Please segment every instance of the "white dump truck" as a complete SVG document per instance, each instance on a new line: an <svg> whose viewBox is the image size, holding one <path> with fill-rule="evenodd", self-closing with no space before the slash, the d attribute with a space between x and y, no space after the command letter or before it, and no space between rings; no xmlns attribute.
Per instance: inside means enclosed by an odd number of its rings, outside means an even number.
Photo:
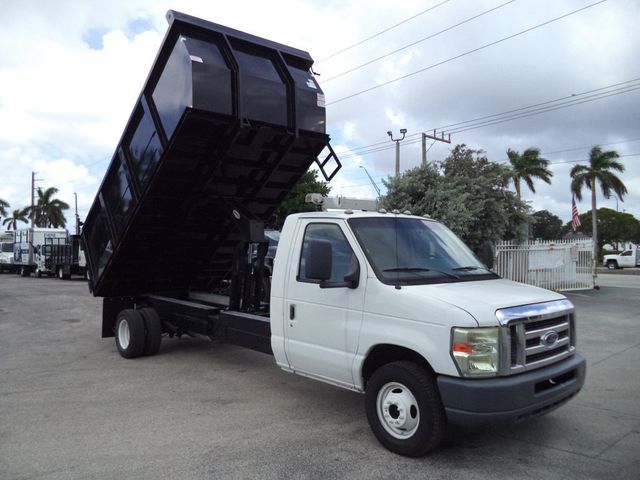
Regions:
<svg viewBox="0 0 640 480"><path fill-rule="evenodd" d="M277 207L315 161L328 182L340 167L326 134L324 95L310 70L313 62L308 53L170 10L169 29L84 225L83 234L92 292L103 299L102 337L114 337L118 353L128 359L159 353L163 336L202 335L272 355L281 369L365 395L366 416L377 439L392 452L417 457L439 446L448 422L471 425L501 421L518 421L550 412L576 396L585 380L585 359L576 351L576 314L570 301L557 293L505 280L488 270L448 228L435 220L397 213L338 211L290 215L285 221L274 257L270 295L263 295L264 265L269 246L263 229Z"/></svg>

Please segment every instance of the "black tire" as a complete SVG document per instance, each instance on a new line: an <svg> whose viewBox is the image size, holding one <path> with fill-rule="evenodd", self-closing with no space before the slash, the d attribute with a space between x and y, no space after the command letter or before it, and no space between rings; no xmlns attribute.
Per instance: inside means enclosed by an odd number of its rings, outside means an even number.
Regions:
<svg viewBox="0 0 640 480"><path fill-rule="evenodd" d="M125 309L118 314L115 327L115 339L117 348L121 356L129 359L136 358L142 355L145 345L145 322L140 312L132 309Z"/></svg>
<svg viewBox="0 0 640 480"><path fill-rule="evenodd" d="M609 261L608 263L607 261L607 268L610 270L614 270L618 268L617 262L613 261Z"/></svg>
<svg viewBox="0 0 640 480"><path fill-rule="evenodd" d="M25 277L26 277L30 276L30 272L31 273L29 268L25 266L21 266L19 272L20 276Z"/></svg>
<svg viewBox="0 0 640 480"><path fill-rule="evenodd" d="M367 385L365 396L365 403L367 418L374 434L383 446L393 452L404 456L415 457L424 456L439 445L445 433L446 417L433 375L413 362L400 361L384 365L374 372Z"/></svg>
<svg viewBox="0 0 640 480"><path fill-rule="evenodd" d="M138 311L142 316L144 320L145 332L145 342L143 352L143 354L148 356L157 354L159 350L161 343L162 326L161 321L155 309L151 308L143 308Z"/></svg>

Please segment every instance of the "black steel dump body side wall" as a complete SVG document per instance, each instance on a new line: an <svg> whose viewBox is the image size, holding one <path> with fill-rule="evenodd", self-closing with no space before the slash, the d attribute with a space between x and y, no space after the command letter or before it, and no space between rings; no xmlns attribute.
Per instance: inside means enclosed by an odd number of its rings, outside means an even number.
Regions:
<svg viewBox="0 0 640 480"><path fill-rule="evenodd" d="M227 278L237 246L243 237L234 219L235 213L259 222L267 222L279 204L328 144L325 128L324 95L309 70L313 62L308 53L188 16L170 11L168 15L170 26L84 225L83 234L91 287L94 295L106 297L134 297L140 294L174 292L184 299L188 291L212 291Z"/></svg>

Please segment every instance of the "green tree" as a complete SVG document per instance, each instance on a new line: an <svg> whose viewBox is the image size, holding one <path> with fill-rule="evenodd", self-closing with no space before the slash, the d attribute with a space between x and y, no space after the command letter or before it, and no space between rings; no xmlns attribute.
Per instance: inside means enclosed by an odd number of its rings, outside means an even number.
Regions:
<svg viewBox="0 0 640 480"><path fill-rule="evenodd" d="M628 242L638 243L638 237L640 233L640 222L632 215L628 213L620 212L607 208L599 208L596 215L597 221L598 240L597 245L600 252L605 244L615 245L619 243L625 244ZM587 231L592 230L592 213L589 211L580 215L581 226Z"/></svg>
<svg viewBox="0 0 640 480"><path fill-rule="evenodd" d="M469 149L464 145L457 145L444 161L414 168L397 177L390 177L384 181L388 191L386 196L381 201L381 206L389 210L408 210L417 215L427 215L444 223L458 235L473 249L477 251L485 240L493 241L516 238L522 224L528 220L528 207L508 190L510 174L508 167L488 160L482 151Z"/></svg>
<svg viewBox="0 0 640 480"><path fill-rule="evenodd" d="M614 171L622 173L625 169L624 165L616 160L620 155L614 150L604 151L598 146L594 146L591 150L589 156L589 165L584 165L578 164L573 167L570 173L571 180L571 191L579 201L582 199L582 189L585 187L591 191L592 215L592 236L594 243L594 249L593 256L594 260L598 258L598 245L602 242L598 242L597 229L596 190L597 183L600 183L601 191L606 198L610 197L614 192L622 202L627 191L626 187L622 181L615 175Z"/></svg>
<svg viewBox="0 0 640 480"><path fill-rule="evenodd" d="M549 161L540 156L540 150L532 147L527 149L521 154L517 151L508 149L507 154L512 168L511 179L513 180L517 196L521 199L521 181L523 181L534 194L535 192L534 179L538 179L550 184L553 173L548 169Z"/></svg>
<svg viewBox="0 0 640 480"><path fill-rule="evenodd" d="M11 216L4 219L2 223L3 226L10 230L16 230L18 222L28 223L28 216L27 218L29 208L28 208L14 210Z"/></svg>
<svg viewBox="0 0 640 480"><path fill-rule="evenodd" d="M69 209L68 204L56 198L53 198L56 193L58 193L58 189L54 187L50 187L45 190L38 186L37 193L37 200L34 207L28 207L28 216L33 215L34 225L38 227L50 227L57 228L66 226L66 220L63 211Z"/></svg>
<svg viewBox="0 0 640 480"><path fill-rule="evenodd" d="M279 206L276 210L274 225L275 228L280 228L288 214L312 211L316 210L316 206L305 202L305 198L308 193L318 193L324 196L328 195L331 189L326 182L318 180L318 171L314 170L310 170L305 173Z"/></svg>
<svg viewBox="0 0 640 480"><path fill-rule="evenodd" d="M541 210L533 213L532 215L534 222L531 229L531 235L534 239L551 240L561 239L563 232L563 224L561 219L547 210Z"/></svg>

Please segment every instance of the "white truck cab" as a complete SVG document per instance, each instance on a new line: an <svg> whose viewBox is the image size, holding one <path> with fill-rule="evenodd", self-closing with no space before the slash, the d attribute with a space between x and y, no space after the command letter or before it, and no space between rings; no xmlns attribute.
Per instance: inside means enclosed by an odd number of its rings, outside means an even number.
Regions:
<svg viewBox="0 0 640 480"><path fill-rule="evenodd" d="M556 408L577 393L584 381L585 359L575 352L575 318L573 305L561 294L502 279L485 267L453 232L435 220L400 214L343 212L293 214L285 222L276 256L271 289L271 346L278 365L286 370L366 394L367 415L374 433L387 448L405 455L421 455L439 442L445 421L468 424L499 420L519 420Z"/></svg>
<svg viewBox="0 0 640 480"><path fill-rule="evenodd" d="M15 237L14 232L6 231L8 232L0 232L0 274L4 271L13 271L15 267L13 261L14 263L14 245Z"/></svg>

